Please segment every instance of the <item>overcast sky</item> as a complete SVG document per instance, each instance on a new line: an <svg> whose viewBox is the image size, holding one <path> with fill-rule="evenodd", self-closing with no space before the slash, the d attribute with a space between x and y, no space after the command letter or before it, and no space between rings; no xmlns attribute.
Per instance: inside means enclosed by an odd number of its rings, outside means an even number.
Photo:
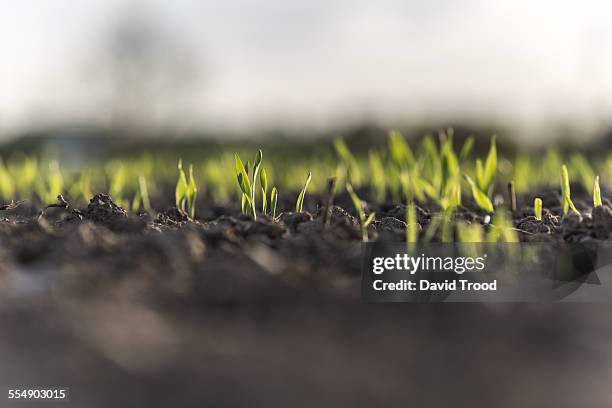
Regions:
<svg viewBox="0 0 612 408"><path fill-rule="evenodd" d="M565 1L561 0L402 0L251 0L186 0L133 2L112 0L0 0L0 129L4 132L33 125L84 122L105 125L123 115L161 125L242 129L251 126L270 126L328 128L347 120L374 119L390 126L404 120L424 121L435 118L496 120L533 131L562 121L588 130L612 122L612 2L604 0ZM118 27L138 27L144 24L156 41L142 62L118 60L113 36Z"/></svg>

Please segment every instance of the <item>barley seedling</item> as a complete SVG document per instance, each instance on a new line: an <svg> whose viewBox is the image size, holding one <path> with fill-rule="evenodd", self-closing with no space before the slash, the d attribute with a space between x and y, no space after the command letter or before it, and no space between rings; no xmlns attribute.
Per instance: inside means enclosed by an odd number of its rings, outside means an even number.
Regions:
<svg viewBox="0 0 612 408"><path fill-rule="evenodd" d="M405 172L401 176L401 181L405 199L407 204L406 209L406 237L405 237L409 250L414 249L414 244L416 244L418 240L419 226L417 218L416 209L413 198L412 190L410 187L410 178Z"/></svg>
<svg viewBox="0 0 612 408"><path fill-rule="evenodd" d="M116 168L111 177L108 194L112 197L114 201L117 205L122 206L123 204L123 193L126 181L125 168L123 164L119 164Z"/></svg>
<svg viewBox="0 0 612 408"><path fill-rule="evenodd" d="M465 140L460 152L459 157L460 161L465 161L470 155L473 149L475 142L475 136L471 135Z"/></svg>
<svg viewBox="0 0 612 408"><path fill-rule="evenodd" d="M602 206L602 202L600 186L599 181L599 177L598 175L595 179L594 183L593 192L593 201L594 207L598 207Z"/></svg>
<svg viewBox="0 0 612 408"><path fill-rule="evenodd" d="M490 243L501 242L513 243L514 242L519 242L517 231L514 227L511 220L505 211L498 211L491 222L490 228L486 237L486 241Z"/></svg>
<svg viewBox="0 0 612 408"><path fill-rule="evenodd" d="M570 161L569 167L573 173L577 175L577 178L583 187L585 191L589 191L589 190L593 185L595 178L595 174L588 161L583 155L579 154L575 154L571 156Z"/></svg>
<svg viewBox="0 0 612 408"><path fill-rule="evenodd" d="M275 219L276 217L277 200L278 196L277 189L276 187L273 187L271 192L270 199L270 207L272 219Z"/></svg>
<svg viewBox="0 0 612 408"><path fill-rule="evenodd" d="M307 178L303 187L298 196L295 209L297 214L298 213L302 212L304 200L308 185L310 183L312 176L311 172L309 172Z"/></svg>
<svg viewBox="0 0 612 408"><path fill-rule="evenodd" d="M267 174L265 168L262 168L261 172L260 173L260 184L262 196L262 213L266 215L267 209L267 197L268 183Z"/></svg>
<svg viewBox="0 0 612 408"><path fill-rule="evenodd" d="M497 168L497 159L496 136L492 136L490 148L484 166L480 158L476 162L476 184L479 189L489 197L492 195L495 175Z"/></svg>
<svg viewBox="0 0 612 408"><path fill-rule="evenodd" d="M456 228L457 235L459 242L464 243L479 243L483 242L483 229L481 225L477 223L468 224L461 221L457 223Z"/></svg>
<svg viewBox="0 0 612 408"><path fill-rule="evenodd" d="M62 194L64 185L63 179L58 162L54 160L49 162L49 173L47 174L47 178L46 189L43 194L42 198L45 202L50 203L57 201L58 195Z"/></svg>
<svg viewBox="0 0 612 408"><path fill-rule="evenodd" d="M379 152L373 151L369 151L370 182L371 186L373 186L375 198L379 201L384 201L386 193L386 182L385 171L382 158Z"/></svg>
<svg viewBox="0 0 612 408"><path fill-rule="evenodd" d="M346 180L356 185L361 185L361 174L360 167L357 161L352 153L346 144L342 139L334 139L333 143L337 154L338 155L346 173Z"/></svg>
<svg viewBox="0 0 612 408"><path fill-rule="evenodd" d="M190 164L189 171L189 181L188 181L182 166L182 160L179 160L178 166L179 176L175 191L175 200L177 208L186 214L188 214L190 218L195 218L195 205L197 193L197 189L193 173L193 166Z"/></svg>
<svg viewBox="0 0 612 408"><path fill-rule="evenodd" d="M139 189L143 204L144 209L148 212L150 213L152 212L152 208L149 195L146 179L144 175L140 175L139 178Z"/></svg>
<svg viewBox="0 0 612 408"><path fill-rule="evenodd" d="M562 204L563 214L566 214L570 208L577 214L579 214L579 212L576 208L571 199L571 195L569 178L568 171L566 165L562 165L561 172L561 178L562 200Z"/></svg>
<svg viewBox="0 0 612 408"><path fill-rule="evenodd" d="M479 207L484 211L488 213L494 213L494 208L492 202L486 194L480 190L476 184L468 175L464 175L464 177L470 186L474 200Z"/></svg>
<svg viewBox="0 0 612 408"><path fill-rule="evenodd" d="M363 207L363 203L354 191L351 185L347 182L346 188L352 201L360 221L361 232L362 236L362 241L367 243L368 239L368 227L373 220L375 215L374 211L367 216L366 215Z"/></svg>
<svg viewBox="0 0 612 408"><path fill-rule="evenodd" d="M12 177L4 165L0 158L0 194L4 200L14 199L15 187Z"/></svg>
<svg viewBox="0 0 612 408"><path fill-rule="evenodd" d="M393 162L398 168L403 169L409 169L413 167L415 163L415 159L410 147L402 135L398 131L392 130L389 134L389 150L390 156Z"/></svg>
<svg viewBox="0 0 612 408"><path fill-rule="evenodd" d="M254 221L257 217L255 204L254 199L254 193L255 185L251 186L247 171L249 164L247 160L247 167L245 167L238 154L235 154L235 161L238 185L242 193L241 198L242 209L243 213L246 212L247 207L250 212Z"/></svg>
<svg viewBox="0 0 612 408"><path fill-rule="evenodd" d="M541 221L542 221L542 202L541 198L535 198L534 201L534 213L536 220Z"/></svg>

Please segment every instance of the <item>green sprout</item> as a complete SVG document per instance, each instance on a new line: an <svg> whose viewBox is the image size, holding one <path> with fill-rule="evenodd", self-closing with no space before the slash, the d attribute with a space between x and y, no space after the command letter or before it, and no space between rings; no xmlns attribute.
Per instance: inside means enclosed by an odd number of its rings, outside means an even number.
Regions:
<svg viewBox="0 0 612 408"><path fill-rule="evenodd" d="M398 131L392 130L389 134L389 152L392 160L398 168L412 168L415 163L415 159L411 149L408 144L404 138Z"/></svg>
<svg viewBox="0 0 612 408"><path fill-rule="evenodd" d="M177 208L183 212L189 215L190 218L195 218L195 204L197 193L197 189L193 173L193 166L190 164L189 171L189 180L188 182L182 164L182 160L179 160L178 165L179 175L175 191L175 199Z"/></svg>
<svg viewBox="0 0 612 408"><path fill-rule="evenodd" d="M272 219L275 219L276 217L277 197L278 196L277 189L276 187L273 187L271 192L270 199L270 206Z"/></svg>
<svg viewBox="0 0 612 408"><path fill-rule="evenodd" d="M312 176L311 172L309 172L307 178L303 187L298 196L295 209L296 209L296 213L298 213L302 212L303 205L304 199L309 182L310 183Z"/></svg>
<svg viewBox="0 0 612 408"><path fill-rule="evenodd" d="M15 188L15 184L11 175L3 163L1 158L0 161L0 194L4 200L14 199Z"/></svg>
<svg viewBox="0 0 612 408"><path fill-rule="evenodd" d="M375 196L378 201L382 201L385 199L386 191L386 182L385 169L383 164L383 160L380 153L374 151L370 151L369 154L370 180L373 187Z"/></svg>
<svg viewBox="0 0 612 408"><path fill-rule="evenodd" d="M561 170L562 170L561 175L562 202L563 214L566 214L570 208L577 214L579 214L579 212L576 208L571 199L571 195L569 177L567 168L565 164L563 164Z"/></svg>
<svg viewBox="0 0 612 408"><path fill-rule="evenodd" d="M474 200L479 207L484 211L488 213L494 213L494 208L492 202L486 194L480 190L476 184L468 175L464 175L464 177L470 186Z"/></svg>
<svg viewBox="0 0 612 408"><path fill-rule="evenodd" d="M598 175L595 179L594 183L593 192L593 199L594 207L598 207L602 206L602 202L600 186L599 181L599 177Z"/></svg>
<svg viewBox="0 0 612 408"><path fill-rule="evenodd" d="M542 221L542 199L540 198L535 198L534 201L534 212L536 220L541 221Z"/></svg>
<svg viewBox="0 0 612 408"><path fill-rule="evenodd" d="M81 197L86 203L93 195L90 185L91 185L91 169L86 169L81 172L80 177L76 183L74 183L70 190L70 197L75 198Z"/></svg>
<svg viewBox="0 0 612 408"><path fill-rule="evenodd" d="M362 241L367 243L368 239L368 227L375 217L375 212L371 212L367 217L363 208L363 203L361 199L357 195L354 191L352 186L347 182L346 188L352 201L358 215L360 222L361 231L362 235Z"/></svg>
<svg viewBox="0 0 612 408"><path fill-rule="evenodd" d="M490 243L501 242L519 242L517 231L514 227L511 219L505 211L498 211L493 218L491 222L490 228L486 237L486 241Z"/></svg>
<svg viewBox="0 0 612 408"><path fill-rule="evenodd" d="M247 207L254 221L257 217L255 197L255 193L259 170L263 159L263 154L261 150L259 150L255 159L252 174L252 180L249 179L248 172L250 165L247 160L246 168L237 153L235 156L235 162L238 185L242 193L241 200L243 213L246 212Z"/></svg>
<svg viewBox="0 0 612 408"><path fill-rule="evenodd" d="M126 178L125 173L125 168L123 164L118 164L115 171L112 174L109 185L109 189L108 193L119 206L123 206L123 192L125 185Z"/></svg>
<svg viewBox="0 0 612 408"><path fill-rule="evenodd" d="M148 212L152 212L152 208L149 195L145 176L140 174L139 179L139 192L143 205L144 209Z"/></svg>
<svg viewBox="0 0 612 408"><path fill-rule="evenodd" d="M476 184L479 189L489 197L491 197L493 189L495 175L497 168L497 159L496 136L492 136L490 148L484 166L481 160L477 158L476 165Z"/></svg>
<svg viewBox="0 0 612 408"><path fill-rule="evenodd" d="M461 221L459 221L456 226L457 235L459 242L466 243L479 243L483 242L483 229L481 225L477 223L468 223Z"/></svg>
<svg viewBox="0 0 612 408"><path fill-rule="evenodd" d="M404 172L400 176L400 180L405 199L407 204L406 209L406 240L407 244L414 244L418 242L419 226L416 211L416 207L414 203L412 191L408 174ZM413 249L415 245L408 245L408 249Z"/></svg>
<svg viewBox="0 0 612 408"><path fill-rule="evenodd" d="M47 175L47 179L46 188L43 188L42 194L41 198L48 203L53 203L57 201L57 196L63 193L64 181L60 170L59 163L55 160L49 161L49 171Z"/></svg>
<svg viewBox="0 0 612 408"><path fill-rule="evenodd" d="M361 173L359 164L347 145L342 139L334 139L333 144L337 154L339 156L343 169L346 173L346 178L348 181L357 185L361 183Z"/></svg>
<svg viewBox="0 0 612 408"><path fill-rule="evenodd" d="M266 215L267 209L267 195L268 183L267 174L265 168L262 168L261 172L260 173L260 183L262 195L262 213Z"/></svg>
<svg viewBox="0 0 612 408"><path fill-rule="evenodd" d="M472 151L475 144L475 137L471 134L464 142L459 155L459 159L462 161L466 160L470 155Z"/></svg>

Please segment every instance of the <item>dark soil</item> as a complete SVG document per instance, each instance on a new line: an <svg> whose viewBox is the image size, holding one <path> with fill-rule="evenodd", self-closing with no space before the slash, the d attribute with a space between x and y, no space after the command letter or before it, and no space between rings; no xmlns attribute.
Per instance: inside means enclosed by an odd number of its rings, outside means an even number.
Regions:
<svg viewBox="0 0 612 408"><path fill-rule="evenodd" d="M611 406L609 385L612 349L610 345L612 306L568 305L364 304L360 302L360 227L345 197L340 196L331 211L331 225L324 225L324 209L311 198L309 212L280 214L277 222L262 214L256 222L232 208L216 209L214 219L192 220L174 207L158 214L129 215L106 195L98 193L85 208L73 209L69 204L48 208L39 216L25 216L16 208L5 208L0 215L0 385L62 385L71 387L72 404L79 407L254 406L376 406L388 405L409 406ZM531 208L523 208L512 215L520 239L576 242L612 239L612 213L610 203L592 211L584 201L574 200L583 215L560 215L559 203L549 199L542 222L536 221ZM370 239L404 240L404 206L382 204L369 207L378 213L369 231ZM486 224L486 215L469 207L455 213L457 219ZM435 211L419 208L417 214L421 229L426 229Z"/></svg>

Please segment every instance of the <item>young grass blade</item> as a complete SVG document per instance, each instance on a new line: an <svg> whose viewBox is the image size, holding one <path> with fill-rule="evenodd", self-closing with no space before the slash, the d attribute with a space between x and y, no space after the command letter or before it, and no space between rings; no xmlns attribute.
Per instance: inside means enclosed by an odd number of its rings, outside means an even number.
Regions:
<svg viewBox="0 0 612 408"><path fill-rule="evenodd" d="M271 192L270 203L271 209L272 219L275 219L276 217L277 197L278 195L276 187L273 187Z"/></svg>
<svg viewBox="0 0 612 408"><path fill-rule="evenodd" d="M423 241L424 243L428 243L434 238L440 224L442 220L442 215L440 214L435 214L431 219L424 234Z"/></svg>
<svg viewBox="0 0 612 408"><path fill-rule="evenodd" d="M267 174L265 168L262 168L261 172L260 173L260 183L262 194L262 213L266 215L267 209L267 191L268 187Z"/></svg>
<svg viewBox="0 0 612 408"><path fill-rule="evenodd" d="M542 202L541 198L535 198L534 201L534 213L536 220L541 221L542 221Z"/></svg>
<svg viewBox="0 0 612 408"><path fill-rule="evenodd" d="M347 183L346 186L347 191L355 208L357 215L360 219L361 220L363 220L364 216L363 215L363 207L361 199L358 197L350 183Z"/></svg>
<svg viewBox="0 0 612 408"><path fill-rule="evenodd" d="M152 208L149 195L145 176L144 175L140 175L138 179L139 185L139 189L140 197L142 201L144 209L149 213L152 213Z"/></svg>
<svg viewBox="0 0 612 408"><path fill-rule="evenodd" d="M497 155L496 140L496 136L493 136L491 140L491 144L489 152L485 163L484 170L484 178L485 184L482 190L489 196L491 195L495 174L497 170Z"/></svg>
<svg viewBox="0 0 612 408"><path fill-rule="evenodd" d="M475 167L476 175L476 185L477 185L479 189L484 190L484 187L486 187L486 183L484 173L484 167L481 159L476 159L476 169Z"/></svg>
<svg viewBox="0 0 612 408"><path fill-rule="evenodd" d="M255 209L254 204L251 200L250 188L248 178L245 173L239 173L237 177L240 188L242 192L242 198L245 204L243 206L243 212L247 205L249 209L254 220L256 219L256 213Z"/></svg>
<svg viewBox="0 0 612 408"><path fill-rule="evenodd" d="M598 175L595 179L594 183L593 194L593 199L594 207L598 207L602 206L601 192L600 190L599 177Z"/></svg>
<svg viewBox="0 0 612 408"><path fill-rule="evenodd" d="M195 205L197 193L197 189L195 181L193 174L193 165L190 165L189 170L189 181L186 192L188 212L189 212L189 216L193 219L195 218Z"/></svg>
<svg viewBox="0 0 612 408"><path fill-rule="evenodd" d="M347 179L349 182L356 183L361 183L361 173L357 161L348 147L345 142L341 139L334 139L333 144L337 154L345 168Z"/></svg>
<svg viewBox="0 0 612 408"><path fill-rule="evenodd" d="M575 213L579 214L571 199L571 195L569 177L567 167L564 163L562 166L561 180L562 194L562 202L563 214L565 214L569 211L570 207Z"/></svg>
<svg viewBox="0 0 612 408"><path fill-rule="evenodd" d="M406 231L406 243L417 243L418 237L419 224L418 224L415 204L411 203L406 206L406 222L407 226Z"/></svg>
<svg viewBox="0 0 612 408"><path fill-rule="evenodd" d="M364 220L363 225L364 228L367 228L374 219L375 215L375 213L373 212L369 214L368 217Z"/></svg>
<svg viewBox="0 0 612 408"><path fill-rule="evenodd" d="M475 143L475 137L471 134L465 141L462 147L459 155L459 159L462 161L466 160L468 158L472 151Z"/></svg>
<svg viewBox="0 0 612 408"><path fill-rule="evenodd" d="M187 210L186 209L187 186L187 182L185 174L183 168L181 159L179 159L178 166L179 176L176 187L175 192L175 203L177 208L183 211Z"/></svg>
<svg viewBox="0 0 612 408"><path fill-rule="evenodd" d="M13 199L15 191L15 183L13 182L13 178L3 163L2 159L0 157L0 196L6 200Z"/></svg>
<svg viewBox="0 0 612 408"><path fill-rule="evenodd" d="M251 200L254 206L255 203L255 198L256 186L258 175L261 165L263 157L263 154L261 149L260 149L257 154L254 163L253 167L252 184L251 195L252 193Z"/></svg>
<svg viewBox="0 0 612 408"><path fill-rule="evenodd" d="M303 188L300 193L297 200L296 205L296 212L298 213L302 212L304 199L309 182L310 183L312 176L311 172L309 172L309 173Z"/></svg>
<svg viewBox="0 0 612 408"><path fill-rule="evenodd" d="M370 179L370 183L374 190L376 198L380 202L384 201L386 193L386 180L385 171L381 155L377 152L372 149L369 153L369 162L371 174Z"/></svg>
<svg viewBox="0 0 612 408"><path fill-rule="evenodd" d="M374 213L371 213L367 218L363 208L363 204L361 200L354 191L350 183L347 183L346 188L352 201L359 219L360 221L360 226L362 234L362 241L367 242L368 240L368 234L367 227L374 217Z"/></svg>
<svg viewBox="0 0 612 408"><path fill-rule="evenodd" d="M492 203L488 196L481 191L470 177L464 174L464 177L468 183L470 185L473 197L477 205L483 210L488 213L494 213L494 208Z"/></svg>
<svg viewBox="0 0 612 408"><path fill-rule="evenodd" d="M533 201L533 212L535 216L537 221L542 221L542 199L538 197L534 200Z"/></svg>
<svg viewBox="0 0 612 408"><path fill-rule="evenodd" d="M415 161L414 156L408 144L402 135L396 130L392 130L389 134L389 149L390 155L392 159L397 166L401 168L413 168Z"/></svg>

